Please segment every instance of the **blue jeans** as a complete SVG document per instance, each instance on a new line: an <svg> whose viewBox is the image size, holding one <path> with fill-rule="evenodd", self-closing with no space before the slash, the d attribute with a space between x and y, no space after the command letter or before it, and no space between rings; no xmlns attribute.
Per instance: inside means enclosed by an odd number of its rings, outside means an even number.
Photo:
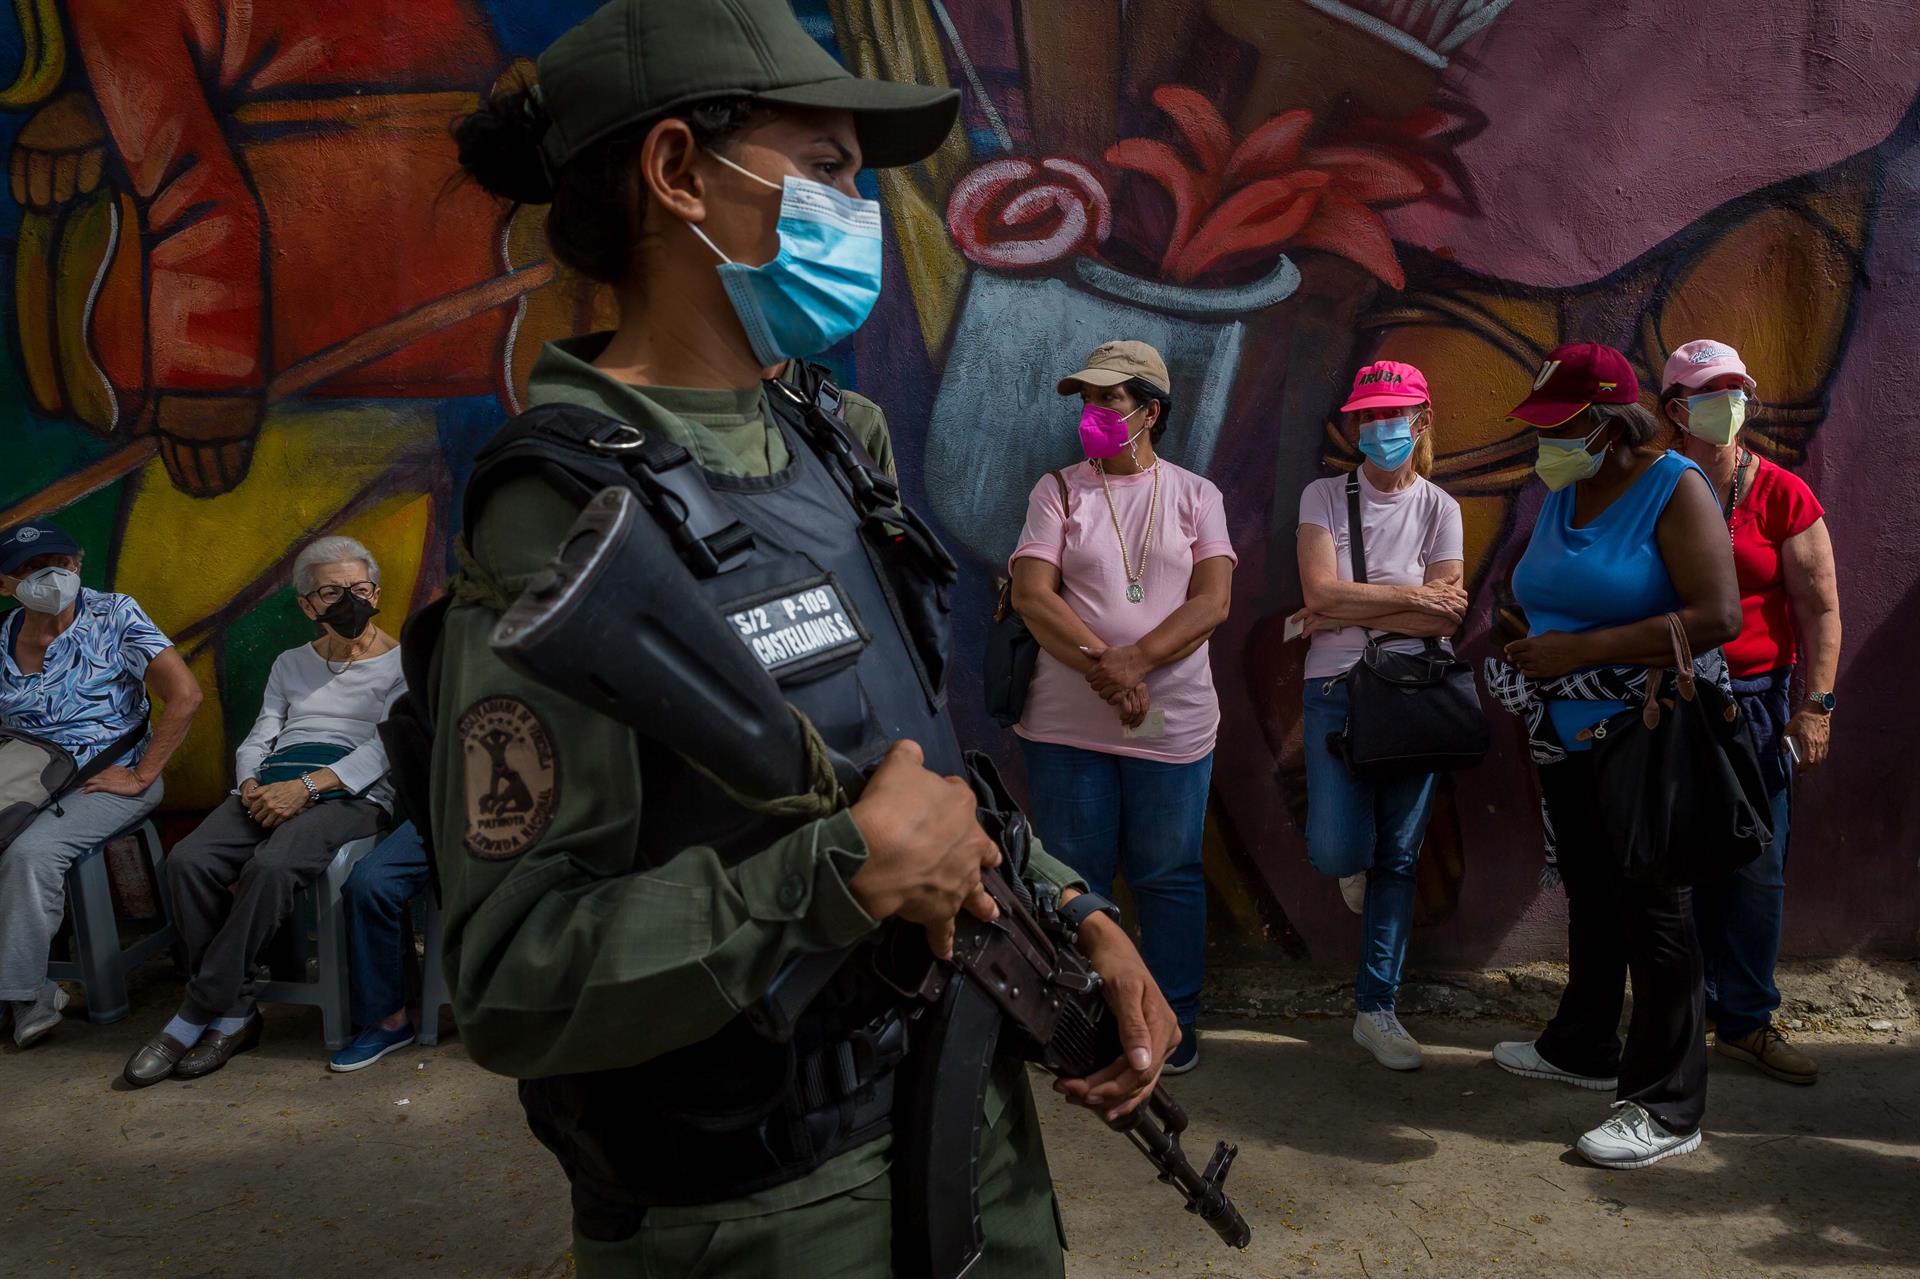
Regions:
<svg viewBox="0 0 1920 1279"><path fill-rule="evenodd" d="M351 1018L356 1027L364 1028L406 1007L405 943L410 934L406 914L412 899L427 889L428 871L425 850L412 822L403 823L354 866L341 892L347 930Z"/></svg>
<svg viewBox="0 0 1920 1279"><path fill-rule="evenodd" d="M1192 1025L1197 1016L1205 963L1206 903L1203 864L1203 837L1213 755L1185 764L1171 764L1053 744L1023 741L1035 828L1047 851L1074 869L1097 895L1110 896L1116 872L1124 873L1138 913L1143 958L1182 1026Z"/></svg>
<svg viewBox="0 0 1920 1279"><path fill-rule="evenodd" d="M1784 873L1790 823L1790 784L1770 793L1774 839L1766 853L1720 883L1694 889L1695 914L1704 958L1707 1011L1721 1039L1741 1038L1769 1025L1782 1000L1773 979L1781 941L1785 886Z"/></svg>
<svg viewBox="0 0 1920 1279"><path fill-rule="evenodd" d="M1347 719L1349 691L1344 680L1308 679L1305 689L1303 729L1308 792L1307 845L1311 865L1326 875L1342 878L1369 872L1362 925L1364 941L1355 984L1356 1006L1360 1012L1394 1009L1411 930L1416 893L1415 867L1431 811L1434 786L1433 774L1375 782L1355 777L1327 745L1329 736L1341 732Z"/></svg>

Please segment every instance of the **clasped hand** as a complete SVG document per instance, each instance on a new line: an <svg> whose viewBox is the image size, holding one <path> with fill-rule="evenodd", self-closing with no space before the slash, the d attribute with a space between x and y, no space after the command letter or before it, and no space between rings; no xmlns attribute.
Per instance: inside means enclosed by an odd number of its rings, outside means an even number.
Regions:
<svg viewBox="0 0 1920 1279"><path fill-rule="evenodd" d="M1115 709L1122 723L1129 728L1139 727L1150 709L1151 699L1145 680L1151 669L1151 663L1136 645L1106 647L1097 645L1084 650L1095 663L1086 676L1089 686Z"/></svg>
<svg viewBox="0 0 1920 1279"><path fill-rule="evenodd" d="M302 812L313 803L313 796L304 783L298 779L262 785L250 779L241 786L241 801L254 821L266 829L272 829Z"/></svg>

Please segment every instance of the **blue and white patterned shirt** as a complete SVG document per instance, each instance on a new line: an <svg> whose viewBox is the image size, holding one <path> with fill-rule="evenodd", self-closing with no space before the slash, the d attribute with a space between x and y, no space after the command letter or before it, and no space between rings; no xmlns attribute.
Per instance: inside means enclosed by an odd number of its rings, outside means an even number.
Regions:
<svg viewBox="0 0 1920 1279"><path fill-rule="evenodd" d="M81 589L72 624L49 645L41 672L26 675L18 666L15 653L23 609L0 623L0 721L7 728L48 738L69 751L80 766L150 716L144 679L150 661L173 645L132 598L125 595ZM146 750L145 737L117 762L132 768Z"/></svg>

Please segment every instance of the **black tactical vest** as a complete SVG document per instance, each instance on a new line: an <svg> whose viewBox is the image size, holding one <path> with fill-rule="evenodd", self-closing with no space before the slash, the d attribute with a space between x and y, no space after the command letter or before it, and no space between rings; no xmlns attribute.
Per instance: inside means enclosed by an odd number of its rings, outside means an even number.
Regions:
<svg viewBox="0 0 1920 1279"><path fill-rule="evenodd" d="M724 476L703 470L685 450L586 408L547 405L510 421L480 455L466 495L468 528L494 485L536 469L578 504L613 483L679 495L654 506L681 519L668 529L709 606L722 616L836 753L864 772L877 764L895 740L916 740L937 773L965 775L963 756L944 709L948 599L955 564L834 415L774 382L767 397L790 457L783 471L767 477ZM719 1202L790 1180L889 1131L894 1068L906 1050L898 999L861 963L849 963L801 1017L790 1043L773 1042L740 1016L710 1039L630 1068L523 1081L520 1092L533 1130L562 1162L574 1184L576 1225L591 1238L626 1238L647 1206ZM726 860L744 859L797 825L745 809L673 754L642 740L644 858L658 865L688 846L711 846Z"/></svg>

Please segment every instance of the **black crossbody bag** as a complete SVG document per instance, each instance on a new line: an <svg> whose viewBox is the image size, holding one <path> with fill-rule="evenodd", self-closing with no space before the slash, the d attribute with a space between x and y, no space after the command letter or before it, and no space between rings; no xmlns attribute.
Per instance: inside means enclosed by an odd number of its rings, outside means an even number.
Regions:
<svg viewBox="0 0 1920 1279"><path fill-rule="evenodd" d="M1344 677L1349 689L1349 716L1335 748L1356 776L1378 779L1456 770L1480 763L1490 747L1490 732L1471 667L1430 636L1419 653L1382 649L1379 636L1370 636L1364 653ZM1349 475L1346 485L1351 563L1354 582L1367 583L1358 471Z"/></svg>
<svg viewBox="0 0 1920 1279"><path fill-rule="evenodd" d="M1012 604L1012 583L1010 577L1001 577L997 583L997 598L983 657L983 678L986 708L991 718L1002 727L1011 727L1022 718L1040 647L1038 642ZM1050 473L1058 486L1064 512L1070 497L1063 474L1057 470Z"/></svg>

